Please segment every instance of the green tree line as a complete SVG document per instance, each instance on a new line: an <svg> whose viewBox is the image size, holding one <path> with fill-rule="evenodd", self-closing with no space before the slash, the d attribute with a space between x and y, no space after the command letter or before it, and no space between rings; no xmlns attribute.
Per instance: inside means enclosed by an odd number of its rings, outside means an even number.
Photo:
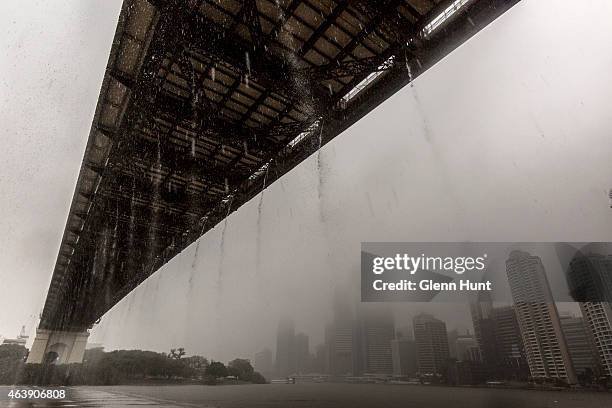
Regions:
<svg viewBox="0 0 612 408"><path fill-rule="evenodd" d="M215 384L228 381L235 382L265 383L264 377L254 370L248 359L234 359L226 365L220 362L210 361L201 356L193 356L185 357L186 353L184 349L172 349L169 354L138 350L120 350L108 352L96 349L86 351L83 363L79 364L53 365L26 364L27 348L16 345L0 345L0 384L46 384L69 385L112 385L148 382L197 382L207 384Z"/></svg>

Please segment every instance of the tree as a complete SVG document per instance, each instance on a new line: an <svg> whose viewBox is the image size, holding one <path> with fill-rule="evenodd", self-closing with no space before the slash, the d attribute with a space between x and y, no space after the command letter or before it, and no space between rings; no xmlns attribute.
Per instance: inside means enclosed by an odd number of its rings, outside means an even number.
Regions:
<svg viewBox="0 0 612 408"><path fill-rule="evenodd" d="M170 350L170 358L176 359L179 360L186 354L185 350L183 347L179 347L181 348L175 349L174 348Z"/></svg>
<svg viewBox="0 0 612 408"><path fill-rule="evenodd" d="M4 345L0 345L0 384L14 384L16 380L16 377L23 367L25 357L27 354L27 349L20 345L2 344Z"/></svg>
<svg viewBox="0 0 612 408"><path fill-rule="evenodd" d="M229 374L237 377L238 379L246 381L250 381L254 372L254 369L251 364L249 360L245 359L238 359L231 360L228 364L228 368Z"/></svg>
<svg viewBox="0 0 612 408"><path fill-rule="evenodd" d="M206 369L206 375L216 378L220 377L224 377L228 375L228 371L226 367L223 363L214 361L211 361L211 362Z"/></svg>
<svg viewBox="0 0 612 408"><path fill-rule="evenodd" d="M266 384L267 382L264 376L263 375L256 371L255 370L251 376L250 381L250 382L254 384Z"/></svg>

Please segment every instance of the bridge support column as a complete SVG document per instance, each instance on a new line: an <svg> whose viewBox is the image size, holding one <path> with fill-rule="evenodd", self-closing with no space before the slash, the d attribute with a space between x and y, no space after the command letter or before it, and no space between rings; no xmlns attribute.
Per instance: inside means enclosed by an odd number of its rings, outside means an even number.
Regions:
<svg viewBox="0 0 612 408"><path fill-rule="evenodd" d="M27 363L39 364L43 363L60 364L82 363L89 333L87 330L83 332L54 331L41 329L37 329L36 335L27 359Z"/></svg>

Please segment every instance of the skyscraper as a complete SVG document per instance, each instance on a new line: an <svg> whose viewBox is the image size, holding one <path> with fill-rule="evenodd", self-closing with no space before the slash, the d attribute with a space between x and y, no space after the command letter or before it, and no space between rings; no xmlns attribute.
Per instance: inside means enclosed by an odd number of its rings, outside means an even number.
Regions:
<svg viewBox="0 0 612 408"><path fill-rule="evenodd" d="M295 336L295 329L293 321L288 319L284 319L279 322L279 325L277 335L276 360L276 373L280 376L286 376L296 373L296 367Z"/></svg>
<svg viewBox="0 0 612 408"><path fill-rule="evenodd" d="M477 302L470 304L470 310L476 339L480 349L483 362L493 372L498 371L500 355L497 346L497 339L495 333L495 323L493 319L493 307L492 302L488 293L479 293Z"/></svg>
<svg viewBox="0 0 612 408"><path fill-rule="evenodd" d="M562 330L558 312L553 299L541 259L526 252L514 250L506 261L506 270L517 314L518 321L530 371L532 377L546 379L560 379L572 384L577 382L564 336Z"/></svg>
<svg viewBox="0 0 612 408"><path fill-rule="evenodd" d="M572 259L568 276L570 290L575 300L579 302L582 313L591 331L597 350L601 367L606 375L612 376L612 256L606 256L595 254L579 255Z"/></svg>
<svg viewBox="0 0 612 408"><path fill-rule="evenodd" d="M354 375L354 328L351 321L338 321L327 326L325 333L327 353L327 364L326 371L333 375Z"/></svg>
<svg viewBox="0 0 612 408"><path fill-rule="evenodd" d="M395 376L404 376L404 377L416 375L417 369L417 356L416 343L411 337L403 336L399 336L391 342L393 374Z"/></svg>
<svg viewBox="0 0 612 408"><path fill-rule="evenodd" d="M591 369L593 373L598 372L600 368L599 363L598 353L594 343L592 334L588 326L582 317L576 317L572 315L561 315L561 323L574 369L577 374L585 373Z"/></svg>
<svg viewBox="0 0 612 408"><path fill-rule="evenodd" d="M311 359L309 345L309 338L306 334L302 333L298 333L295 337L296 368L296 372L301 374L305 374L310 372L311 368Z"/></svg>
<svg viewBox="0 0 612 408"><path fill-rule="evenodd" d="M478 345L476 340L474 337L466 335L459 335L455 340L456 359L459 361L470 361L481 362L481 357L478 351Z"/></svg>
<svg viewBox="0 0 612 408"><path fill-rule="evenodd" d="M501 378L522 380L528 378L529 370L526 359L524 346L516 313L515 308L511 306L503 306L501 307L494 307L491 312L491 318L493 322L493 331L495 336L496 348L498 355L498 363L497 370L501 374Z"/></svg>
<svg viewBox="0 0 612 408"><path fill-rule="evenodd" d="M254 368L259 372L265 377L269 379L273 370L272 351L267 348L255 354L254 361Z"/></svg>
<svg viewBox="0 0 612 408"><path fill-rule="evenodd" d="M356 360L358 355L356 341L356 325L353 316L353 312L347 299L343 293L337 291L334 295L334 313L333 322L327 325L325 330L326 362L326 372L333 375L354 375L357 370L356 365Z"/></svg>
<svg viewBox="0 0 612 408"><path fill-rule="evenodd" d="M449 349L446 325L443 321L439 320L428 314L420 314L413 319L414 336L417 350L417 364L418 370L421 375L428 374L445 374L449 357Z"/></svg>
<svg viewBox="0 0 612 408"><path fill-rule="evenodd" d="M481 357L487 368L489 378L506 379L517 379L522 380L528 377L529 371L525 357L524 347L514 307L510 306L503 306L493 307L491 300L477 303L470 305L475 329L475 335L481 351Z"/></svg>
<svg viewBox="0 0 612 408"><path fill-rule="evenodd" d="M360 350L360 361L356 363L361 369L355 370L357 374L365 373L374 374L385 374L392 375L393 369L391 342L394 338L394 321L390 309L376 305L363 305L360 311L357 342Z"/></svg>

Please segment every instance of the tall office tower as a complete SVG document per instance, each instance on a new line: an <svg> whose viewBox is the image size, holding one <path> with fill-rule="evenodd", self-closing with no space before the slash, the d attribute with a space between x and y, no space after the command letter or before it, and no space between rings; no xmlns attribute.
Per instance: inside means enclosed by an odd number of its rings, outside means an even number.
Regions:
<svg viewBox="0 0 612 408"><path fill-rule="evenodd" d="M535 378L552 379L560 379L572 384L577 382L561 326L558 312L553 299L541 259L526 252L514 250L506 261L506 270L521 332L531 376Z"/></svg>
<svg viewBox="0 0 612 408"><path fill-rule="evenodd" d="M495 371L499 364L499 354L497 349L497 345L495 333L495 325L492 316L493 305L489 293L479 293L477 301L469 305L476 339L480 349L483 362L490 370Z"/></svg>
<svg viewBox="0 0 612 408"><path fill-rule="evenodd" d="M488 370L488 377L502 379L526 379L529 374L521 335L515 311L512 306L493 307L492 302L487 301L471 304L471 312L475 330L475 334L481 353L481 358Z"/></svg>
<svg viewBox="0 0 612 408"><path fill-rule="evenodd" d="M499 377L509 379L526 379L529 374L529 368L527 364L524 347L516 313L514 307L510 306L494 307L491 312L491 318L493 322L493 330L495 337L496 349L498 356L498 364L497 369L499 373Z"/></svg>
<svg viewBox="0 0 612 408"><path fill-rule="evenodd" d="M311 359L309 347L309 338L306 334L302 333L298 333L295 337L296 366L296 372L301 374L305 374L310 372L311 368Z"/></svg>
<svg viewBox="0 0 612 408"><path fill-rule="evenodd" d="M338 291L334 293L333 306L334 313L333 322L326 326L325 332L326 360L326 364L325 371L332 375L354 375L356 370L355 363L356 356L355 335L355 323L352 310L346 295Z"/></svg>
<svg viewBox="0 0 612 408"><path fill-rule="evenodd" d="M357 346L361 352L359 360L355 364L358 368L357 373L382 374L392 375L393 369L391 342L394 338L395 332L393 315L388 307L379 305L362 305L360 311L358 331Z"/></svg>
<svg viewBox="0 0 612 408"><path fill-rule="evenodd" d="M413 339L412 327L410 326L403 326L401 327L396 327L395 331L396 337L397 338L409 339L413 340L414 338Z"/></svg>
<svg viewBox="0 0 612 408"><path fill-rule="evenodd" d="M276 373L280 376L287 376L295 373L296 369L295 337L295 330L293 321L288 319L284 319L279 322L277 337L276 360Z"/></svg>
<svg viewBox="0 0 612 408"><path fill-rule="evenodd" d="M420 314L413 319L413 328L417 351L417 366L420 374L445 374L449 357L450 358L446 325L443 321L439 320L428 314Z"/></svg>
<svg viewBox="0 0 612 408"><path fill-rule="evenodd" d="M415 375L417 371L417 354L415 341L409 337L399 337L392 340L391 343L392 356L393 376L399 376L410 377Z"/></svg>
<svg viewBox="0 0 612 408"><path fill-rule="evenodd" d="M594 373L600 371L600 367L597 349L590 329L585 321L582 317L576 317L572 315L561 315L561 323L574 369L577 375L588 372L590 369Z"/></svg>
<svg viewBox="0 0 612 408"><path fill-rule="evenodd" d="M354 329L353 324L350 320L349 322L336 322L327 326L325 331L325 335L327 352L327 365L326 370L329 374L336 375L354 375Z"/></svg>
<svg viewBox="0 0 612 408"><path fill-rule="evenodd" d="M465 335L459 335L455 340L455 346L456 356L455 358L459 361L468 361L481 362L481 357L478 348L478 344L476 340L473 336Z"/></svg>
<svg viewBox="0 0 612 408"><path fill-rule="evenodd" d="M254 369L261 373L264 377L268 378L272 375L273 369L273 364L272 351L267 348L255 354L254 359Z"/></svg>
<svg viewBox="0 0 612 408"><path fill-rule="evenodd" d="M312 373L324 374L328 373L327 362L328 358L327 353L328 355L328 348L326 344L320 344L316 346L315 351L314 357L312 363Z"/></svg>
<svg viewBox="0 0 612 408"><path fill-rule="evenodd" d="M612 376L612 256L606 256L594 254L576 256L570 263L568 278L570 290L575 300L579 302L582 313L591 331L597 350L602 370L607 376Z"/></svg>

